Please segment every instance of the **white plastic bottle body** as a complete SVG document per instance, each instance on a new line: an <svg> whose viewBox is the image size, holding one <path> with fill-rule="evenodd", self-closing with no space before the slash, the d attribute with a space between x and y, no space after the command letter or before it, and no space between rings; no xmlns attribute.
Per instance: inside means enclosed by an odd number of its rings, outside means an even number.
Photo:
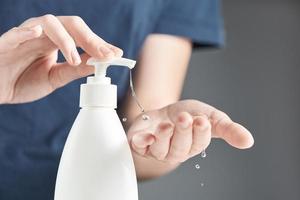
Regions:
<svg viewBox="0 0 300 200"><path fill-rule="evenodd" d="M55 200L138 200L138 196L136 176L134 165L131 153L124 130L115 110L112 108L82 108L79 113L74 123L67 140L64 149L61 159L57 177L55 192Z"/></svg>

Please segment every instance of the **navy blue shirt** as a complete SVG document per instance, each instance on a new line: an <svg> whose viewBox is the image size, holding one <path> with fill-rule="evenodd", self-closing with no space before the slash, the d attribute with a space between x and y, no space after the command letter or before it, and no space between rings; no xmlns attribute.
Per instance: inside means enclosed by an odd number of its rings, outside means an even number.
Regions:
<svg viewBox="0 0 300 200"><path fill-rule="evenodd" d="M120 47L124 50L124 56L129 58L136 59L140 49L147 35L154 33L159 33L183 36L191 39L195 46L215 46L223 43L222 20L220 16L218 0L123 0L19 0L0 0L0 35L29 18L43 15L49 13L55 15L77 15L83 18L93 31L107 41ZM79 79L57 90L46 97L31 103L12 105L0 105L0 200L53 200L56 175L60 157L68 133L79 110L78 104L79 100L79 85L85 80ZM118 85L118 96L119 102L123 99L128 87L128 71L124 68L118 68L110 67L108 74L112 79L113 83Z"/></svg>

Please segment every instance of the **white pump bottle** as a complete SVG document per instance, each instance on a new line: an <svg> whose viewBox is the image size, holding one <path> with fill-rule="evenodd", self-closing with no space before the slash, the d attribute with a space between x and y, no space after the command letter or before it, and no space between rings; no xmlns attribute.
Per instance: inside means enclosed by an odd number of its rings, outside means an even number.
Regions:
<svg viewBox="0 0 300 200"><path fill-rule="evenodd" d="M132 69L135 65L135 61L124 58L118 58L105 62L101 62L91 57L86 64L95 66L95 77L87 77L87 83L81 85L80 100L80 111L73 125L65 145L61 159L56 182L55 195L55 200L138 200L138 196L136 175L132 156L124 130L115 109L117 106L117 86L111 84L110 78L105 76L107 67L111 65L126 66Z"/></svg>

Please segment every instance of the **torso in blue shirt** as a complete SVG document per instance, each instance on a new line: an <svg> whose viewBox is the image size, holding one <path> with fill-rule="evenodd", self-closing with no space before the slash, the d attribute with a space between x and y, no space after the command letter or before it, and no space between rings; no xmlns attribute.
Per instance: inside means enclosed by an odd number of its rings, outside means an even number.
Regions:
<svg viewBox="0 0 300 200"><path fill-rule="evenodd" d="M79 85L85 80L81 79L73 82L42 99L31 103L12 105L0 105L0 200L48 200L53 199L56 174L61 153L69 130L78 112L79 92ZM181 26L167 27L163 23L159 26L155 23L161 16L166 3L171 1L157 0L145 1L139 0L25 0L1 0L0 5L0 34L30 18L50 13L54 15L79 15L90 26L92 30L105 40L122 48L126 57L136 59L140 48L147 35L153 32L158 32L174 34L190 37L199 42L218 44L221 39L214 35L217 30L211 29L218 26L218 21L198 36L191 30L185 29L186 19ZM108 73L114 84L118 84L118 100L122 100L127 90L128 84L128 73L126 69L112 67ZM215 9L208 6L214 13L213 17L217 18ZM213 0L198 0L205 4ZM167 16L163 22L167 24ZM178 13L175 8L174 13Z"/></svg>

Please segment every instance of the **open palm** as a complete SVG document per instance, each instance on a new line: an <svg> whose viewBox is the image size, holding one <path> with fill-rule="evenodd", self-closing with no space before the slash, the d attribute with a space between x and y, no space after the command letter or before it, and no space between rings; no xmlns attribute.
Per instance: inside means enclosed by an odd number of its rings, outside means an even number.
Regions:
<svg viewBox="0 0 300 200"><path fill-rule="evenodd" d="M165 107L161 109L147 112L145 113L151 118L148 120L143 120L141 115L137 117L131 126L128 131L128 137L133 151L139 155L146 157L151 157L161 161L182 162L198 154L208 146L212 138L220 138L224 140L229 144L234 147L242 149L248 148L252 146L254 142L253 138L249 131L241 125L232 121L226 114L209 105L196 100L183 100Z"/></svg>

